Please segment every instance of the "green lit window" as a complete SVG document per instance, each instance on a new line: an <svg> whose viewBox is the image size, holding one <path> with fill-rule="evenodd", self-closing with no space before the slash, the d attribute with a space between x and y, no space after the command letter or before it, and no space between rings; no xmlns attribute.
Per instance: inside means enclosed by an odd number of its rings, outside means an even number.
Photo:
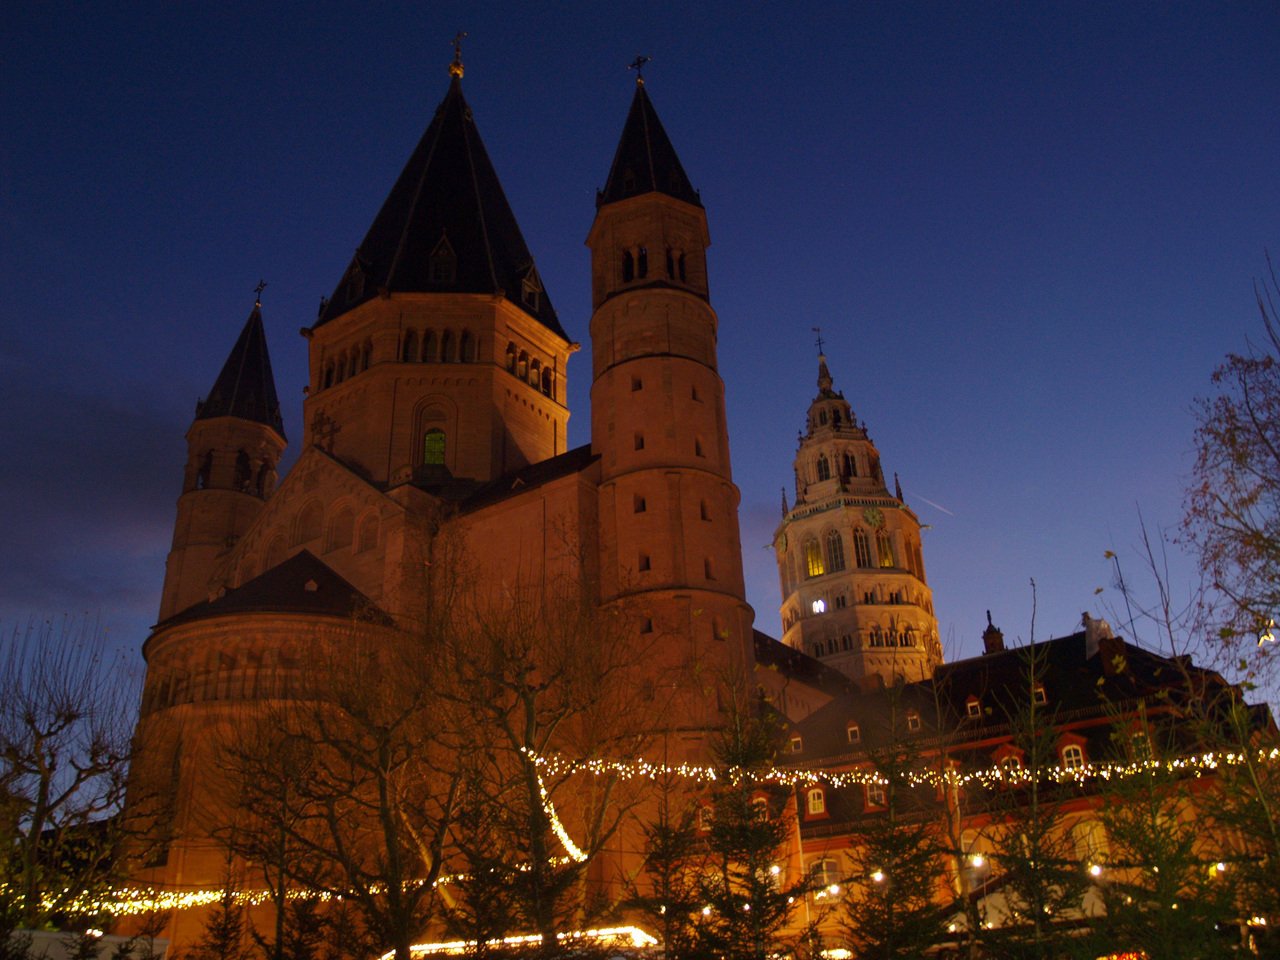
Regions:
<svg viewBox="0 0 1280 960"><path fill-rule="evenodd" d="M427 431L424 438L424 448L423 464L430 466L443 466L445 462L445 433L436 427Z"/></svg>

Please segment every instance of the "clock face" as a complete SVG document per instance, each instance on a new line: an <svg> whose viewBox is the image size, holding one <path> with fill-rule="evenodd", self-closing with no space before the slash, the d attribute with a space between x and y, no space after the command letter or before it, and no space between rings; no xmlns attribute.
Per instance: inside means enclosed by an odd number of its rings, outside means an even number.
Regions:
<svg viewBox="0 0 1280 960"><path fill-rule="evenodd" d="M883 525L884 519L882 511L876 507L868 507L863 512L863 516L866 522L874 528L878 528Z"/></svg>

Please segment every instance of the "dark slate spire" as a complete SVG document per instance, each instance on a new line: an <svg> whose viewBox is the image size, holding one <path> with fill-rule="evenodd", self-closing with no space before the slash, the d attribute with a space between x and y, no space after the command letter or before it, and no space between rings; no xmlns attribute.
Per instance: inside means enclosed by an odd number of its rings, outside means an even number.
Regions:
<svg viewBox="0 0 1280 960"><path fill-rule="evenodd" d="M660 192L701 208L700 197L691 184L646 92L642 78L637 78L635 94L605 187L597 196L597 207L649 192Z"/></svg>
<svg viewBox="0 0 1280 960"><path fill-rule="evenodd" d="M244 327L207 398L196 405L196 420L227 416L235 417L271 426L283 439L284 435L281 413L273 378L259 301L254 306Z"/></svg>
<svg viewBox="0 0 1280 960"><path fill-rule="evenodd" d="M316 326L323 324L382 292L425 292L500 293L566 339L486 151L461 89L461 64L454 61L449 90L373 222L346 273L322 310Z"/></svg>

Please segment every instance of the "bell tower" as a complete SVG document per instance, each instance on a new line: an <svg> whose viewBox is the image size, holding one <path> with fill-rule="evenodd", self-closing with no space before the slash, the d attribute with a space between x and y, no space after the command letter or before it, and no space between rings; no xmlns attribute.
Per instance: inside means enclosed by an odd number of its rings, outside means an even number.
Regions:
<svg viewBox="0 0 1280 960"><path fill-rule="evenodd" d="M914 681L929 678L942 659L931 593L925 578L919 520L903 500L897 477L892 494L887 487L878 451L841 392L835 391L825 355L819 355L818 394L810 405L795 460L795 503L788 509L784 490L781 521L773 541L781 579L783 643L829 663L855 680Z"/></svg>
<svg viewBox="0 0 1280 960"><path fill-rule="evenodd" d="M216 559L246 532L275 486L278 464L286 443L262 319L260 301L256 301L248 319L207 398L196 405L196 417L187 433L188 455L172 545L168 556L159 617L160 622L198 602L209 599L207 591Z"/></svg>
<svg viewBox="0 0 1280 960"><path fill-rule="evenodd" d="M737 510L740 494L732 482L722 382L716 367L717 317L709 302L705 251L710 243L705 212L646 93L643 79L638 77L633 101L587 241L592 253L592 448L601 457L600 532L603 600L623 603L655 646L654 669L661 678L692 677L694 686L676 695L670 725L698 730L718 722L712 688L751 669L753 612L745 600Z"/></svg>

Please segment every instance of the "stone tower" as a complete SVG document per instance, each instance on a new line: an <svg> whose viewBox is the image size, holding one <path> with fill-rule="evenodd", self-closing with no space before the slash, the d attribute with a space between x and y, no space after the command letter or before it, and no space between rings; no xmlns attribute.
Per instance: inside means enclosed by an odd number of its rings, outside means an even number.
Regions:
<svg viewBox="0 0 1280 960"><path fill-rule="evenodd" d="M587 242L592 254L592 448L600 457L599 499L602 600L623 603L638 619L642 633L656 634L658 676L689 678L690 686L671 724L701 729L713 720L716 700L705 693L750 669L753 612L745 600L737 509L740 495L731 478L723 383L716 368L717 317L709 302L706 260L709 237L705 212L653 107L640 78Z"/></svg>
<svg viewBox="0 0 1280 960"><path fill-rule="evenodd" d="M835 391L825 356L819 356L818 394L810 405L795 460L795 503L789 510L783 498L783 516L774 541L781 582L783 643L823 660L855 680L912 681L928 678L942 659L931 595L925 576L919 520L904 502L895 476L895 491L888 490L877 450L841 392Z"/></svg>
<svg viewBox="0 0 1280 960"><path fill-rule="evenodd" d="M286 443L262 320L260 303L256 301L247 321L207 398L197 404L195 418L187 433L188 455L171 549L168 556L159 617L160 622L199 601L206 600L216 559L238 540L252 524L275 485L279 460Z"/></svg>
<svg viewBox="0 0 1280 960"><path fill-rule="evenodd" d="M456 479L483 482L566 451L566 360L576 348L563 331L482 141L461 88L462 64L455 60L447 93L330 298L322 303L317 321L305 334L310 340L310 380L304 412L306 446L316 445L378 486Z"/></svg>

